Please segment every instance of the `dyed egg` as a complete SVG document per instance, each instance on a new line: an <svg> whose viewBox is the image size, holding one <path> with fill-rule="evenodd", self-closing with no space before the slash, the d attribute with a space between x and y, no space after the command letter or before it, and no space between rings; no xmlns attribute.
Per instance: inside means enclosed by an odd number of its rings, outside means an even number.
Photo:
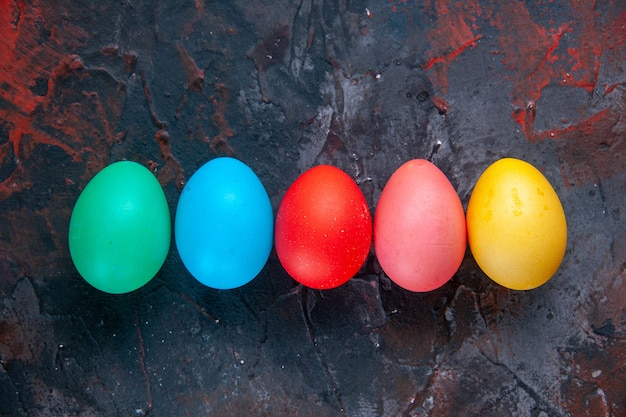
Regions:
<svg viewBox="0 0 626 417"><path fill-rule="evenodd" d="M230 289L242 286L257 276L267 262L272 246L273 224L273 212L267 192L256 174L245 164L237 159L223 157L214 159L206 163L192 175L183 190L178 203L175 221L175 240L178 251L183 263L192 276L204 285L218 289Z"/></svg>
<svg viewBox="0 0 626 417"><path fill-rule="evenodd" d="M455 189L442 171L429 161L422 159L416 159L407 162L397 169L386 184L378 201L374 222L374 245L377 258L382 268L391 280L401 287L410 291L419 292L431 291L442 286L451 279L458 269L464 257L466 246L466 229L463 208Z"/></svg>
<svg viewBox="0 0 626 417"><path fill-rule="evenodd" d="M476 183L468 204L467 213L467 223L469 246L478 265L492 280L507 288L518 290L526 290L535 288L547 282L559 268L565 253L567 240L567 228L565 214L559 198L550 183L537 169L527 162L511 158L506 158L495 162L484 171Z"/></svg>
<svg viewBox="0 0 626 417"><path fill-rule="evenodd" d="M369 209L363 194L353 179L340 169L327 165L321 165L307 170L289 187L279 207L276 219L275 244L278 257L285 270L297 281L308 287L316 289L328 289L336 287L346 282L355 275L364 263L369 253L372 237L372 224Z"/></svg>
<svg viewBox="0 0 626 417"><path fill-rule="evenodd" d="M154 277L164 263L169 250L171 238L171 220L168 205L162 188L153 174L146 167L134 162L122 161L111 164L100 172L89 182L80 195L74 207L69 224L69 248L72 259L79 273L89 284L102 291L116 294L130 292L141 287Z"/></svg>

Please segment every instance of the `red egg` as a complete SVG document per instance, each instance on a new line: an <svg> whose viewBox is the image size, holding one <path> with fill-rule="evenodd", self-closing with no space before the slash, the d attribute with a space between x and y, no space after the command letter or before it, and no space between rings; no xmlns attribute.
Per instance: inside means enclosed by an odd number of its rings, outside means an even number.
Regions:
<svg viewBox="0 0 626 417"><path fill-rule="evenodd" d="M321 165L307 170L289 187L278 209L275 225L275 245L278 257L285 270L297 281L308 287L318 289L328 289L336 287L346 282L356 274L366 260L371 246L372 236L372 220L366 201L360 189L350 176L338 168L327 165Z"/></svg>
<svg viewBox="0 0 626 417"><path fill-rule="evenodd" d="M393 174L384 188L378 202L374 220L374 247L378 261L389 278L402 288L416 292L427 292L440 287L450 280L459 268L466 250L466 225L462 204L452 185L443 172L430 162L422 159L415 159L405 163Z"/></svg>

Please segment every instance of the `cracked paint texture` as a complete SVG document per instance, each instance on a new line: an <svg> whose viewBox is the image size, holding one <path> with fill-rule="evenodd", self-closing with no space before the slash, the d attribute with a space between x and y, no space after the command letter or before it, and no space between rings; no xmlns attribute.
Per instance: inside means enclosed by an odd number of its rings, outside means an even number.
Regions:
<svg viewBox="0 0 626 417"><path fill-rule="evenodd" d="M537 1L451 0L365 2L361 0L155 1L0 0L0 329L0 416L198 416L613 416L626 415L626 223L621 215L626 191L626 5L619 1L541 0ZM258 277L243 288L221 292L201 286L185 270L173 245L162 270L149 284L133 293L115 296L98 292L80 278L70 260L66 237L71 210L81 190L100 169L119 159L135 160L149 168L163 185L172 214L187 178L207 160L227 154L250 164L264 184L276 210L287 187L306 169L325 162L343 169L357 181L373 211L384 185L395 169L410 158L428 158L446 173L465 205L478 176L490 163L504 156L529 160L543 172L560 195L568 220L569 241L565 260L555 277L541 288L526 292L509 291L487 280L468 253L453 280L434 292L419 294L399 289L384 275L372 253L356 277L340 288L320 292L298 286L285 272L274 254Z"/></svg>

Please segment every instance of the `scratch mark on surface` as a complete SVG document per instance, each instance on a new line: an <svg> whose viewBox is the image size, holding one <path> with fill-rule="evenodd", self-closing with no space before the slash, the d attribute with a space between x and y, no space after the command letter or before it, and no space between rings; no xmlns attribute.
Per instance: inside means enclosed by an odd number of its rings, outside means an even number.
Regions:
<svg viewBox="0 0 626 417"><path fill-rule="evenodd" d="M311 341L317 358L322 368L340 409L341 415L347 417L348 415L345 409L341 394L336 381L332 374L328 365L324 358L318 343L316 333L310 317L313 306L310 306L307 300L311 294L309 288L304 288L303 291L298 294L301 310L307 329Z"/></svg>
<svg viewBox="0 0 626 417"><path fill-rule="evenodd" d="M482 349L477 349L481 356L493 365L501 368L511 375L511 376L518 386L526 392L542 409L547 411L552 416L564 416L563 412L556 409L530 386L526 383L514 372L505 364L491 358L487 355L483 353Z"/></svg>
<svg viewBox="0 0 626 417"><path fill-rule="evenodd" d="M0 365L3 369L3 373L5 374L9 381L11 389L15 392L15 396L19 405L22 415L27 415L25 406L24 405L23 396L21 390L19 390L16 384L11 376L8 371L6 365L8 363L0 358ZM19 410L14 410L17 411Z"/></svg>
<svg viewBox="0 0 626 417"><path fill-rule="evenodd" d="M219 324L220 320L215 318L211 314L207 312L205 308L201 306L192 299L186 294L181 292L180 294L179 292L180 297L190 304L195 308L206 318L212 321L217 324Z"/></svg>
<svg viewBox="0 0 626 417"><path fill-rule="evenodd" d="M148 373L145 366L145 359L146 355L145 351L144 344L140 322L139 312L136 308L135 313L135 324L137 329L139 354L139 362L141 370L145 380L147 396L147 401L145 413L142 415L147 415L153 408L153 402L151 385L151 381Z"/></svg>

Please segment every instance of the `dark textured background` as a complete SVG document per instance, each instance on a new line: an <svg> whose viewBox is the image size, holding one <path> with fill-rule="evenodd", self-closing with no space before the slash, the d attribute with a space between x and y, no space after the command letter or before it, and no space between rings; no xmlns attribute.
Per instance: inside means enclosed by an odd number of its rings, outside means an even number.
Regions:
<svg viewBox="0 0 626 417"><path fill-rule="evenodd" d="M347 0L167 1L0 0L0 416L196 416L200 415L233 416L626 416L626 224L622 213L626 192L626 5L623 1L517 0L351 1ZM244 288L222 292L201 286L185 271L173 245L162 271L146 286L128 295L107 295L89 287L74 270L67 248L68 221L74 202L90 178L109 163L128 158L152 168L164 188L173 214L184 182L204 162L219 155L231 155L249 164L264 183L276 209L285 190L304 169L326 162L344 169L359 183L372 209L391 173L409 158L429 158L449 176L465 206L474 183L488 164L505 155L525 159L540 168L559 193L569 222L569 243L563 266L548 284L528 292L509 291L490 282L477 268L469 253L452 281L437 291L418 295L398 288L381 273L373 254L357 277L338 289L321 292L300 287L286 275L274 253L262 273Z"/></svg>

